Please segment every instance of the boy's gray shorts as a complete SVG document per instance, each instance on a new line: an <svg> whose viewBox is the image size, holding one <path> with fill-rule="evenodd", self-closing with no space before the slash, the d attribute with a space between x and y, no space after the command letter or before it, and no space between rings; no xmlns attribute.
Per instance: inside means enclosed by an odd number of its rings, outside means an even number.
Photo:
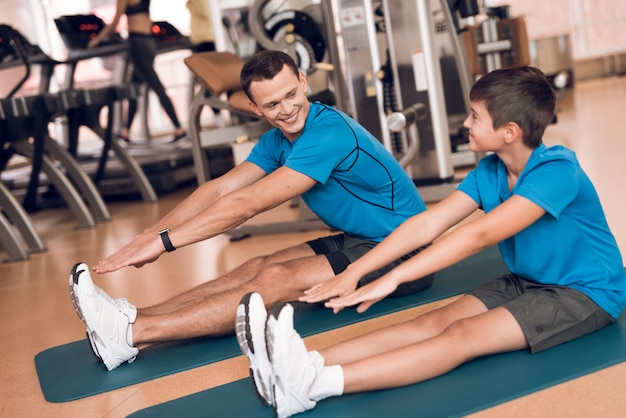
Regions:
<svg viewBox="0 0 626 418"><path fill-rule="evenodd" d="M491 281L480 287L467 293L476 297L489 309L503 307L512 313L522 329L530 348L530 352L534 353L563 343L593 332L615 322L613 318L582 292L563 286L547 285L531 282L513 274L508 274Z"/></svg>

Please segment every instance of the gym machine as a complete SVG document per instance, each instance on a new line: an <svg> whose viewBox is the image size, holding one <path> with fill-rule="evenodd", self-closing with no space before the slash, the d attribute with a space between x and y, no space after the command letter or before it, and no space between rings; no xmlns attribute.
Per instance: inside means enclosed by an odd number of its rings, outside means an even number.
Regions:
<svg viewBox="0 0 626 418"><path fill-rule="evenodd" d="M67 58L65 62L68 68L62 88L70 89L74 86L74 76L77 64L81 61L93 58L116 58L113 73L112 81L116 84L122 84L129 79L130 68L127 57L128 49L127 43L119 34L114 32L105 40L97 46L92 48L87 47L89 40L99 33L106 25L98 16L92 14L84 15L63 15L55 19L55 24L68 51ZM192 50L192 45L188 38L180 33L173 25L165 21L154 21L152 25L152 34L156 41L158 55L179 50ZM139 96L139 110L141 117L141 129L143 137L149 138L147 103L149 90L142 84Z"/></svg>
<svg viewBox="0 0 626 418"><path fill-rule="evenodd" d="M463 32L462 39L467 50L470 68L473 75L478 76L485 74L499 68L517 65L530 65L529 45L524 18L520 17L511 18L508 5L484 9L486 18L479 24L468 25L467 30Z"/></svg>
<svg viewBox="0 0 626 418"><path fill-rule="evenodd" d="M1 242L9 254L8 262L28 259L29 253L45 250L45 246L37 233L27 212L39 209L38 198L40 185L40 173L44 173L52 185L77 218L79 227L91 227L98 221L110 220L110 216L103 201L91 180L82 170L71 154L48 135L48 123L54 116L69 110L69 97L60 93L55 94L47 93L53 68L58 62L47 57L38 46L32 44L18 31L7 25L0 25L0 70L20 69L23 74L5 98L0 99L0 169L2 173L10 160L16 153L26 157L30 162L26 191L23 202L19 204L5 183L5 175L0 186L0 229L2 233ZM33 63L41 66L38 93L30 96L15 96L30 78ZM25 245L23 248L9 224L14 225L20 233ZM62 164L63 171L57 164Z"/></svg>
<svg viewBox="0 0 626 418"><path fill-rule="evenodd" d="M303 71L311 78L322 72L327 73L327 85L334 93L337 107L349 114L371 131L403 164L426 200L439 200L455 189L454 166L475 165L477 156L468 150L466 134L461 124L469 112L468 94L472 80L465 53L459 37L459 20L479 14L476 2L431 0L358 0L284 1L263 0L254 2L249 14L249 28L262 48L284 50L294 57ZM427 111L418 122L396 132L391 130L386 119L392 114L417 104L422 104Z"/></svg>
<svg viewBox="0 0 626 418"><path fill-rule="evenodd" d="M174 190L181 184L194 181L193 159L190 147L184 141L179 143L147 142L122 144L114 138L107 142L115 153L116 158L110 159L105 175L99 185L103 194L116 196L140 194L144 201L151 202L157 200L157 193ZM117 132L121 123L122 102L126 100L138 100L138 115L142 136L149 138L148 117L148 90L145 84L128 83L130 76L130 66L127 58L128 44L119 34L114 33L103 43L93 48L87 48L88 41L105 27L105 23L98 17L92 14L61 16L55 19L55 23L67 48L66 70L64 88L74 89L74 74L78 63L84 60L107 57L115 59L111 83L115 86L113 108L114 114L112 126L113 132ZM184 36L170 23L163 21L153 22L152 32L157 44L157 53L162 54L179 50L190 50L192 46L188 38ZM83 163L90 172L94 168L91 160ZM91 129L102 137L103 129Z"/></svg>
<svg viewBox="0 0 626 418"><path fill-rule="evenodd" d="M216 30L216 47L217 51L248 52L249 48L241 48L241 36L236 32L245 28L257 42L260 49L280 49L291 55L308 78L311 95L330 89L336 106L355 118L376 136L401 162L427 201L439 200L455 189L453 165L474 165L477 156L462 147L468 143L461 123L469 112L468 95L471 82L466 58L458 37L457 13L464 18L477 13L477 6L472 2L452 2L415 0L411 2L395 0L286 0L228 1L210 0L214 27L220 27L226 16L236 16L235 23L229 21L228 32ZM239 228L230 235L241 237L251 234L306 230L318 220L299 202L300 218L286 227L273 224ZM196 140L202 143L200 134Z"/></svg>

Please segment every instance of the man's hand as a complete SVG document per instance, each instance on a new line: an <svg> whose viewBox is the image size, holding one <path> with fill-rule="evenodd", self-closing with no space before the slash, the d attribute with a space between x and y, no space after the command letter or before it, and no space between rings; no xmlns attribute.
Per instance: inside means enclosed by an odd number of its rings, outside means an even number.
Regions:
<svg viewBox="0 0 626 418"><path fill-rule="evenodd" d="M127 266L142 267L144 264L156 261L164 251L164 248L161 240L156 233L151 232L147 232L138 236L128 244L113 254L98 263L93 269L95 272L100 274L114 271Z"/></svg>
<svg viewBox="0 0 626 418"><path fill-rule="evenodd" d="M325 303L325 307L332 308L334 313L337 313L344 308L360 304L357 308L357 312L362 313L364 312L375 303L383 299L396 290L397 285L393 280L383 277L374 281L373 281L351 293L332 299Z"/></svg>

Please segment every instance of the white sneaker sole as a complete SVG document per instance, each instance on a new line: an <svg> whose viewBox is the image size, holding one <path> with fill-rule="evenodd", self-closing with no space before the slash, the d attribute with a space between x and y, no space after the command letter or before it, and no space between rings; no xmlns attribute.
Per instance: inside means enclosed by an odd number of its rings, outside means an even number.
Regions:
<svg viewBox="0 0 626 418"><path fill-rule="evenodd" d="M261 297L258 293L249 293L243 297L237 309L236 322L236 336L240 347L244 355L246 355L250 363L250 376L254 384L254 387L258 397L265 406L273 406L274 403L272 389L272 369L265 345L265 326L267 315L263 301Z"/></svg>
<svg viewBox="0 0 626 418"><path fill-rule="evenodd" d="M116 345L113 341L107 344L106 339L101 338L95 328L94 324L90 324L82 309L79 296L76 288L79 284L81 274L85 273L89 276L88 267L83 263L76 263L72 269L69 278L69 286L70 294L74 308L78 316L86 324L86 334L91 346L92 351L99 362L103 362L109 371L113 370L125 362L131 363L135 360L138 350L134 349L134 354L131 358L122 357L118 357L113 353L119 350L109 349L108 344Z"/></svg>
<svg viewBox="0 0 626 418"><path fill-rule="evenodd" d="M78 299L74 290L74 286L78 284L79 276L85 270L79 270L80 266L87 266L83 263L78 263L73 266L69 278L69 287L71 299L76 313L79 318L87 327L86 332L86 336L91 346L92 351L94 355L98 361L102 362L102 358L98 352L97 347L95 343L91 337L91 331L87 325L84 317L82 313Z"/></svg>
<svg viewBox="0 0 626 418"><path fill-rule="evenodd" d="M81 274L85 271L81 269L82 266L87 267L84 263L78 263L73 266L69 278L69 287L71 299L75 310L78 316L82 321L86 323L86 321L81 309L79 301L77 295L75 291L74 286L78 285L79 278Z"/></svg>

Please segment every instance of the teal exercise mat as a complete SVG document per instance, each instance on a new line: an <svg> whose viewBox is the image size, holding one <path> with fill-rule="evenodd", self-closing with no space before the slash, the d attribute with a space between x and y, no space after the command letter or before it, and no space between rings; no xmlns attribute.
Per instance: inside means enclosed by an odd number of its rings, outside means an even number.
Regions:
<svg viewBox="0 0 626 418"><path fill-rule="evenodd" d="M389 418L418 416L431 418L446 417L461 417L608 367L626 361L626 313L618 322L592 334L533 355L525 350L480 358L465 364L446 374L428 381L400 388L348 395L327 399L318 403L317 407L298 416L304 418L384 417ZM128 418L169 417L243 417L275 417L273 409L261 405L252 386L251 380L247 378L211 389L144 409L131 414Z"/></svg>
<svg viewBox="0 0 626 418"><path fill-rule="evenodd" d="M65 402L79 399L231 358L241 354L236 338L232 335L218 338L200 338L172 343L156 345L142 351L134 363L123 365L111 372L107 371L104 365L96 360L86 339L51 348L41 352L35 356L35 365L41 388L46 400L50 402ZM397 298L388 298L376 304L363 314L358 314L355 309L346 309L335 315L331 310L304 304L296 304L295 324L301 335L307 336L319 333L463 293L508 271L496 247L492 247L476 255L437 273L431 287L415 294Z"/></svg>

